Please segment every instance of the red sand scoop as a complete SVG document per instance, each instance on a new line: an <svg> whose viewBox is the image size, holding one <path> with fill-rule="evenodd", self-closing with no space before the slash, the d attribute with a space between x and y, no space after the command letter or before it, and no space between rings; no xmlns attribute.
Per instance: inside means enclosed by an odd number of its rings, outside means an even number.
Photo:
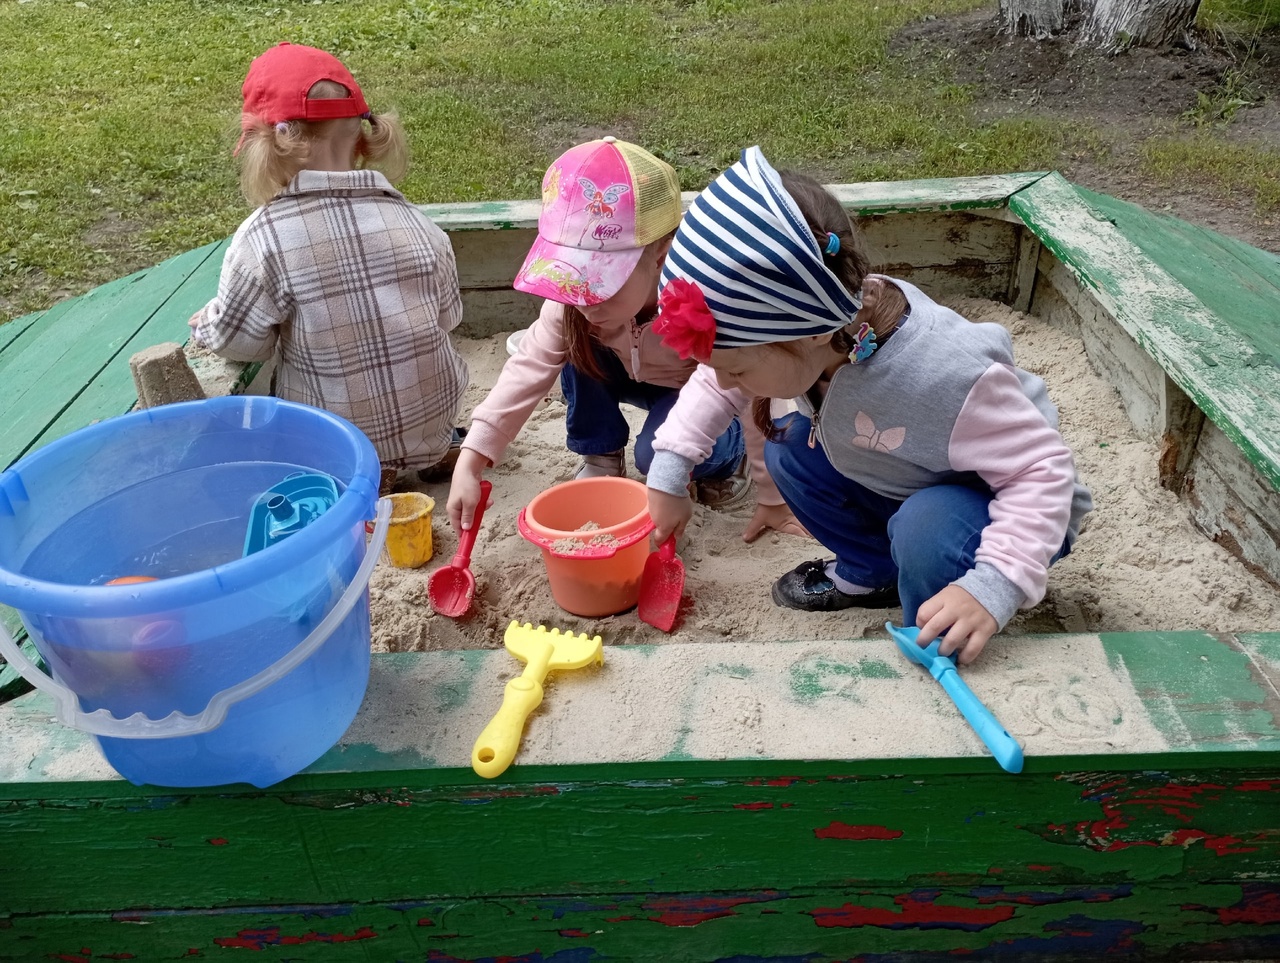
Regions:
<svg viewBox="0 0 1280 963"><path fill-rule="evenodd" d="M472 550L492 488L491 482L485 480L480 483L480 498L476 507L471 528L461 534L458 551L448 565L440 567L430 575L427 587L429 599L435 612L451 618L458 618L466 614L472 603L476 585L475 578L469 567Z"/></svg>
<svg viewBox="0 0 1280 963"><path fill-rule="evenodd" d="M674 533L664 541L658 550L649 554L641 578L638 606L638 614L641 620L665 632L669 632L673 626L683 591L685 579L685 569L675 550L675 538Z"/></svg>

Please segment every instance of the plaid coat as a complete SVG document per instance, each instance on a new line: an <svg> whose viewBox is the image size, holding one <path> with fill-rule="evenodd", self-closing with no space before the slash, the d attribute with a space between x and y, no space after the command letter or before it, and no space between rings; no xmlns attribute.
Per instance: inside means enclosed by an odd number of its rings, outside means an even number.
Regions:
<svg viewBox="0 0 1280 963"><path fill-rule="evenodd" d="M462 311L454 256L447 236L375 171L327 172L304 170L275 198L255 211L238 229L226 251L217 296L199 312L195 338L221 356L242 362L276 358L274 395L338 413L360 427L373 443L385 468L412 469L432 466L445 455L470 373L447 335L460 323Z"/></svg>

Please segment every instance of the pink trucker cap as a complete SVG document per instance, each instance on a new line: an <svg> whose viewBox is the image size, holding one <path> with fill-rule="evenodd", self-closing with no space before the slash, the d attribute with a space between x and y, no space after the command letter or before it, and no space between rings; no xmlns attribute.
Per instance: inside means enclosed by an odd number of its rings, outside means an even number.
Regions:
<svg viewBox="0 0 1280 963"><path fill-rule="evenodd" d="M639 147L610 136L571 148L550 165L542 182L542 207L537 238L514 280L515 289L575 306L598 304L613 296L629 278L647 244L675 230L681 218L681 196L674 168Z"/></svg>

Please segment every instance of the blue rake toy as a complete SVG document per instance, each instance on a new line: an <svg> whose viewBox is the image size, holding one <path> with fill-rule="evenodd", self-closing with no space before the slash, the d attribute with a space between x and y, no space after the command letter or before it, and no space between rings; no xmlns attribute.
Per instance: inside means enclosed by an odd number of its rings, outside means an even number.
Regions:
<svg viewBox="0 0 1280 963"><path fill-rule="evenodd" d="M1003 769L1013 773L1021 772L1023 765L1023 752L1021 747L970 689L958 673L953 657L940 655L941 638L922 648L917 642L919 629L914 627L902 628L886 622L886 628L902 653L909 659L925 667L946 692Z"/></svg>

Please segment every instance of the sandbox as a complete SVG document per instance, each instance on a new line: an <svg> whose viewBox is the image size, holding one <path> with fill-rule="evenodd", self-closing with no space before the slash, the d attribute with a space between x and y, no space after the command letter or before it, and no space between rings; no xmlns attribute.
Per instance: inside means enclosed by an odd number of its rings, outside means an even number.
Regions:
<svg viewBox="0 0 1280 963"><path fill-rule="evenodd" d="M1140 437L1125 415L1119 394L1094 370L1075 332L991 300L960 298L948 302L972 320L1000 322L1013 333L1017 363L1046 379L1082 478L1094 494L1095 507L1072 554L1051 569L1045 601L1015 617L1005 635L1084 632L1213 630L1242 633L1280 626L1280 588L1197 530L1175 494L1158 485L1159 446ZM420 570L394 568L384 561L375 571L371 587L375 650L392 652L501 647L504 627L514 618L602 636L607 644L885 638L886 654L893 655L882 625L888 619L901 622L901 609L804 613L775 606L768 593L773 580L803 560L822 556L825 550L813 540L771 533L749 546L740 537L755 503L725 514L698 506L680 550L687 570L685 600L669 636L640 621L635 611L596 620L568 614L553 602L538 552L516 533L515 514L554 479L570 477L579 460L564 447L564 404L557 390L538 409L501 464L485 474L494 484L494 507L487 512L472 558L479 585L472 613L460 622L434 615L424 592L427 573L450 558L458 543L443 511L435 512L436 559ZM507 357L504 333L484 339L456 339L471 368L472 382L464 402L468 410L484 396ZM445 483L418 486L444 506L450 486ZM999 636L981 661L1002 658ZM1047 666L1063 658L1049 646L1042 655Z"/></svg>
<svg viewBox="0 0 1280 963"><path fill-rule="evenodd" d="M1045 602L1018 617L964 677L1027 750L1022 774L1002 773L930 678L900 658L880 628L897 610L817 616L778 609L767 600L770 580L820 550L815 544L777 534L743 545L745 514L698 511L684 546L688 600L670 637L640 623L633 612L598 620L571 619L551 602L536 551L515 533L514 512L577 460L563 448L562 402L550 397L491 475L496 499L472 560L481 584L473 617L457 623L432 615L422 590L429 570L379 569L371 590L376 648L365 705L341 742L305 772L265 791L241 785L180 791L133 787L113 776L84 737L50 723L48 705L32 694L0 705L0 869L15 887L0 918L0 946L24 957L171 957L246 948L273 958L580 961L595 960L1095 959L1120 953L1150 960L1273 958L1280 952L1280 632L1280 365L1273 320L1280 300L1280 267L1273 255L1073 187L1052 173L835 187L866 228L875 261L974 318L1010 325L1019 363L1045 377L1097 506L1072 554L1052 570ZM223 242L0 329L7 459L135 402L126 363L133 350L185 337L185 320L214 288ZM455 244L467 318L458 336L476 377L465 404L478 402L505 358L504 338L535 310L509 283L531 240L539 206L533 201L428 208ZM602 634L605 663L553 677L512 767L490 782L467 766L469 748L520 666L497 645L513 618ZM456 545L437 507L436 563L446 562ZM252 372L205 370L202 375L236 390Z"/></svg>

